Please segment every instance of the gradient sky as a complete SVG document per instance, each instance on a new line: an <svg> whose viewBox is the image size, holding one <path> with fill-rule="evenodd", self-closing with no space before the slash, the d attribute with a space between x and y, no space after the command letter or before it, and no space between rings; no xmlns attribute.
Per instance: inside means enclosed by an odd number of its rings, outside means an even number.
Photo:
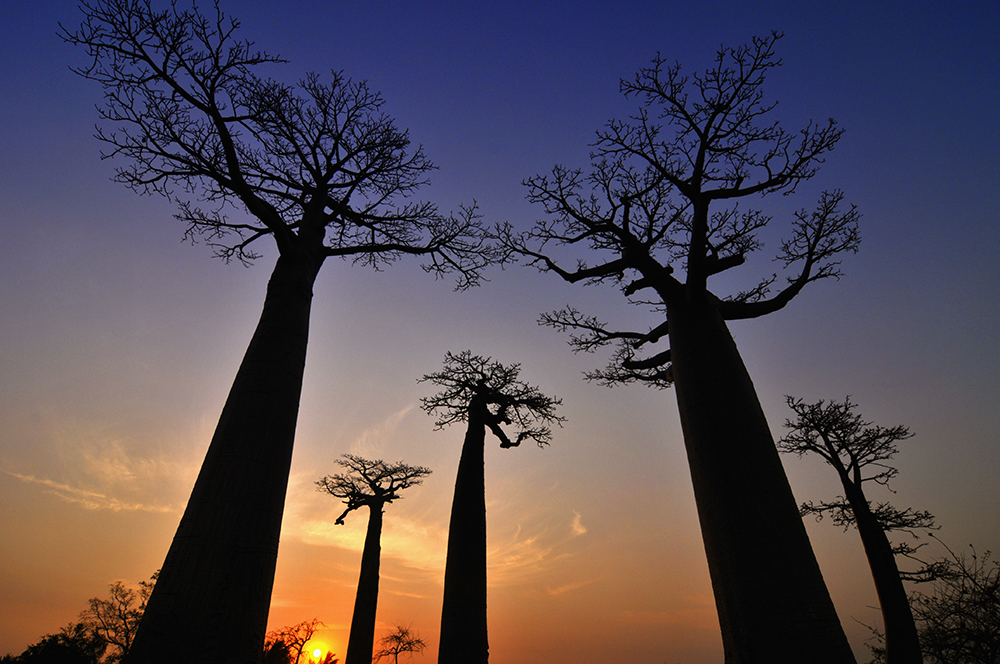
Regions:
<svg viewBox="0 0 1000 664"><path fill-rule="evenodd" d="M777 48L785 63L766 86L788 128L834 116L848 132L817 177L795 196L764 204L776 217L748 271L767 271L792 209L811 207L821 189L842 188L863 213L861 253L845 260L843 280L811 286L783 312L732 326L776 436L787 414L783 394L815 399L853 397L868 420L909 425L915 434L899 455L894 503L932 511L952 548L1000 549L998 297L1000 290L1000 115L1000 3L994 0L946 3L660 2L362 2L229 0L225 5L259 46L292 60L274 73L292 81L308 71L342 70L382 91L389 111L440 168L422 194L446 210L476 199L490 222L508 220L523 229L541 214L524 200L522 179L560 164L584 167L596 128L634 109L617 87L658 52L694 71L708 65L719 44L737 45L773 29L787 34ZM417 403L431 388L415 379L439 368L445 352L466 349L523 365L523 378L564 399L568 422L548 448L487 449L491 661L496 664L556 662L717 663L723 654L672 392L633 387L608 389L582 381L581 371L604 365L602 356L574 356L559 333L536 325L537 314L569 304L632 328L650 320L610 290L572 286L522 267L493 272L483 287L459 294L406 260L380 273L330 259L316 283L310 346L270 621L272 628L315 617L326 623L322 645L344 655L366 515L333 525L341 505L312 486L346 452L429 466L435 473L386 511L378 630L409 624L431 645L421 661L435 661L448 512L463 431L437 431ZM55 37L58 21L75 28L79 14L70 0L3 0L0 39L0 479L0 653L13 652L68 623L115 579L136 583L160 567L260 309L274 250L249 269L216 261L205 246L186 246L166 200L139 197L110 181L114 164L101 161L93 130L101 90L67 71L83 55ZM809 533L845 629L860 657L878 605L856 533L809 521ZM836 476L817 461L784 459L799 500L837 496Z"/></svg>

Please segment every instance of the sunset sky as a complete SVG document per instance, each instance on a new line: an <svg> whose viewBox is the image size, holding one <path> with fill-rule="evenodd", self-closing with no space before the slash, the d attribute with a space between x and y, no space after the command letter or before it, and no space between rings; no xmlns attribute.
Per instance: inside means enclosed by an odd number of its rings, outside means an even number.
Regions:
<svg viewBox="0 0 1000 664"><path fill-rule="evenodd" d="M488 220L525 228L542 213L526 201L522 180L555 165L586 166L595 129L636 109L617 86L658 53L694 72L709 66L717 48L780 30L782 66L764 88L789 130L833 116L847 132L817 176L794 196L760 203L776 216L746 271L767 273L793 209L813 207L820 190L840 188L862 213L862 251L844 260L844 279L815 284L777 315L731 326L776 436L782 434L786 393L811 400L852 397L866 418L885 425L906 424L916 436L901 445L895 491L870 497L933 512L950 547L1000 551L1000 354L997 347L1000 322L1000 2L613 2L367 2L222 0L257 45L291 60L274 74L293 82L309 71L341 70L383 92L387 110L439 167L420 196L448 210L476 200ZM436 431L418 403L434 389L415 380L440 368L445 352L468 350L522 366L522 378L563 399L566 421L548 448L487 449L490 661L496 664L721 663L722 649L673 393L636 387L605 388L583 381L582 371L604 366L605 356L573 355L563 335L535 324L540 313L570 305L628 327L646 327L653 319L611 289L583 288L521 266L491 272L482 287L458 294L407 259L379 273L330 258L317 280L305 379L269 629L317 617L327 625L316 642L344 656L367 516L357 511L336 527L342 505L313 486L343 452L430 467L435 473L386 510L377 637L396 624L411 625L430 645L419 661L436 661L448 516L463 430ZM260 310L275 251L248 269L214 260L204 245L184 245L171 203L117 186L93 133L101 89L67 70L84 57L57 37L58 22L75 29L81 16L71 0L4 0L0 32L0 540L0 653L15 652L70 622L115 579L134 584L160 567ZM861 661L878 606L857 534L809 520L809 534L844 627ZM837 497L836 475L817 460L783 459L797 500Z"/></svg>

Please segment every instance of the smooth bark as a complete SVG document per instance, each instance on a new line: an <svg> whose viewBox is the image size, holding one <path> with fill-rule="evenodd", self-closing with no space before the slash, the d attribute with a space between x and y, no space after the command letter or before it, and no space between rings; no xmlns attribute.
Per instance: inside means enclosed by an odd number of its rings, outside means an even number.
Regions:
<svg viewBox="0 0 1000 664"><path fill-rule="evenodd" d="M486 541L486 516L484 458L486 428L483 398L476 396L469 407L468 428L463 445L456 482L450 521L444 584L444 592L438 662L442 664L484 664L488 661Z"/></svg>
<svg viewBox="0 0 1000 664"><path fill-rule="evenodd" d="M373 651L379 583L380 555L380 540L383 522L382 504L370 504L370 514L362 557L360 574L350 632L345 664L371 664Z"/></svg>
<svg viewBox="0 0 1000 664"><path fill-rule="evenodd" d="M715 308L696 300L668 304L669 331L676 393L698 511L721 628L726 664L825 664L846 664L855 660L822 577L751 379L728 329Z"/></svg>
<svg viewBox="0 0 1000 664"><path fill-rule="evenodd" d="M841 478L846 497L854 514L857 527L868 560L883 616L887 664L921 664L923 660L916 626L891 545L882 527L872 512L859 485L842 474Z"/></svg>
<svg viewBox="0 0 1000 664"><path fill-rule="evenodd" d="M156 664L236 662L240 664L259 661L264 641L305 362L313 284L323 259L301 254L279 256L269 282L263 312L232 387L186 509L165 560L126 662L130 664Z"/></svg>

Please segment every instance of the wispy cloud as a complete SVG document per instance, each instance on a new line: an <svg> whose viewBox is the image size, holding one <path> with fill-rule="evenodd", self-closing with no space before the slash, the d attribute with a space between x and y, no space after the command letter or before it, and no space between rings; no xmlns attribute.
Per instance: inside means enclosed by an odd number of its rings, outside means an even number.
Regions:
<svg viewBox="0 0 1000 664"><path fill-rule="evenodd" d="M578 554L585 545L574 541L587 532L579 512L574 511L568 528L565 520L557 520L536 515L523 525L519 524L511 536L490 548L489 555L489 576L491 585L511 583L550 573L564 564L567 559ZM573 590L591 582L576 582L547 589L547 593L555 595Z"/></svg>
<svg viewBox="0 0 1000 664"><path fill-rule="evenodd" d="M167 512L179 510L187 496L200 464L201 451L193 447L185 440L169 445L163 441L135 440L115 431L115 426L110 424L82 425L74 420L54 419L50 424L47 440L40 441L44 461L5 462L3 472L27 484L40 487L69 504L88 510Z"/></svg>
<svg viewBox="0 0 1000 664"><path fill-rule="evenodd" d="M546 587L546 593L551 596L555 597L581 588L593 583L598 579L588 579L590 580L581 581L563 585L554 588L550 587Z"/></svg>
<svg viewBox="0 0 1000 664"><path fill-rule="evenodd" d="M524 534L520 524L512 537L491 548L488 554L490 581L492 585L510 583L513 579L537 572L543 563L549 563L559 555L553 553L555 548L551 529L547 528L535 530L529 534Z"/></svg>
<svg viewBox="0 0 1000 664"><path fill-rule="evenodd" d="M518 510L520 519L515 528L489 531L488 576L491 586L530 581L534 587L545 588L544 582L538 583L540 577L564 564L567 558L578 554L591 544L583 535L588 533L581 512L571 511L555 514L545 509L523 509L523 505L512 506L504 500L487 506L492 516L501 524L508 510ZM335 525L334 520L342 511L342 505L315 491L314 471L295 472L290 479L281 539L295 539L311 545L335 547L358 553L363 550L368 514L363 510L346 517L347 525ZM432 575L436 581L444 570L448 537L448 524L440 511L415 512L388 508L381 541L383 559L392 558L411 570ZM359 440L371 441L379 436L375 433L391 430L410 410L404 409L366 432ZM551 594L561 594L583 586L575 579L548 579Z"/></svg>
<svg viewBox="0 0 1000 664"><path fill-rule="evenodd" d="M385 420L362 431L351 444L351 454L374 458L380 457L385 446L385 442L393 437L403 419L414 409L414 405L408 405L399 411L388 416Z"/></svg>
<svg viewBox="0 0 1000 664"><path fill-rule="evenodd" d="M443 570L446 550L447 534L437 526L395 514L391 519L387 518L381 540L382 556L398 558L409 566L418 569L436 571ZM352 521L362 520L361 525L335 525L332 519L313 519L304 521L282 533L294 537L308 544L324 546L335 546L358 552L363 550L366 531L364 518L367 514L356 514Z"/></svg>
<svg viewBox="0 0 1000 664"><path fill-rule="evenodd" d="M32 475L25 475L9 471L3 472L22 481L40 485L48 488L47 493L54 495L69 503L79 505L86 509L93 510L130 511L169 512L175 508L168 505L147 504L140 502L127 502L102 493L68 485L43 478L39 478Z"/></svg>
<svg viewBox="0 0 1000 664"><path fill-rule="evenodd" d="M668 625L702 629L718 629L718 621L713 598L706 594L694 594L684 598L683 603L679 608L663 611L624 611L619 614L619 619L630 624L649 625Z"/></svg>

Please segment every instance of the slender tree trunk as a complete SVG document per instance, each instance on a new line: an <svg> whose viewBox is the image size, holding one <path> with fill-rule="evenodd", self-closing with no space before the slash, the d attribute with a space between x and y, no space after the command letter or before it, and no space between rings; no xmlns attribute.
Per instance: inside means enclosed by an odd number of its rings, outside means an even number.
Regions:
<svg viewBox="0 0 1000 664"><path fill-rule="evenodd" d="M705 548L720 622L727 664L825 664L843 664L855 661L816 561L754 387L726 325L712 307L683 303L668 307L669 330L676 394Z"/></svg>
<svg viewBox="0 0 1000 664"><path fill-rule="evenodd" d="M127 660L131 664L247 663L260 661L266 628L305 361L312 290L322 259L280 256L269 281L263 312L230 392L199 475L149 601Z"/></svg>
<svg viewBox="0 0 1000 664"><path fill-rule="evenodd" d="M841 477L845 494L851 506L873 578L884 621L887 664L921 664L923 660L919 643L918 633L892 548L884 530L872 513L861 488L848 478Z"/></svg>
<svg viewBox="0 0 1000 664"><path fill-rule="evenodd" d="M485 434L484 407L476 397L470 405L468 428L462 450L456 482L450 521L444 585L444 592L438 664L485 664L488 660L486 544L486 516L484 462Z"/></svg>
<svg viewBox="0 0 1000 664"><path fill-rule="evenodd" d="M379 503L370 505L370 514L362 557L360 574L350 632L345 664L371 664L372 658L379 584L380 552L380 539L383 521L383 505Z"/></svg>

